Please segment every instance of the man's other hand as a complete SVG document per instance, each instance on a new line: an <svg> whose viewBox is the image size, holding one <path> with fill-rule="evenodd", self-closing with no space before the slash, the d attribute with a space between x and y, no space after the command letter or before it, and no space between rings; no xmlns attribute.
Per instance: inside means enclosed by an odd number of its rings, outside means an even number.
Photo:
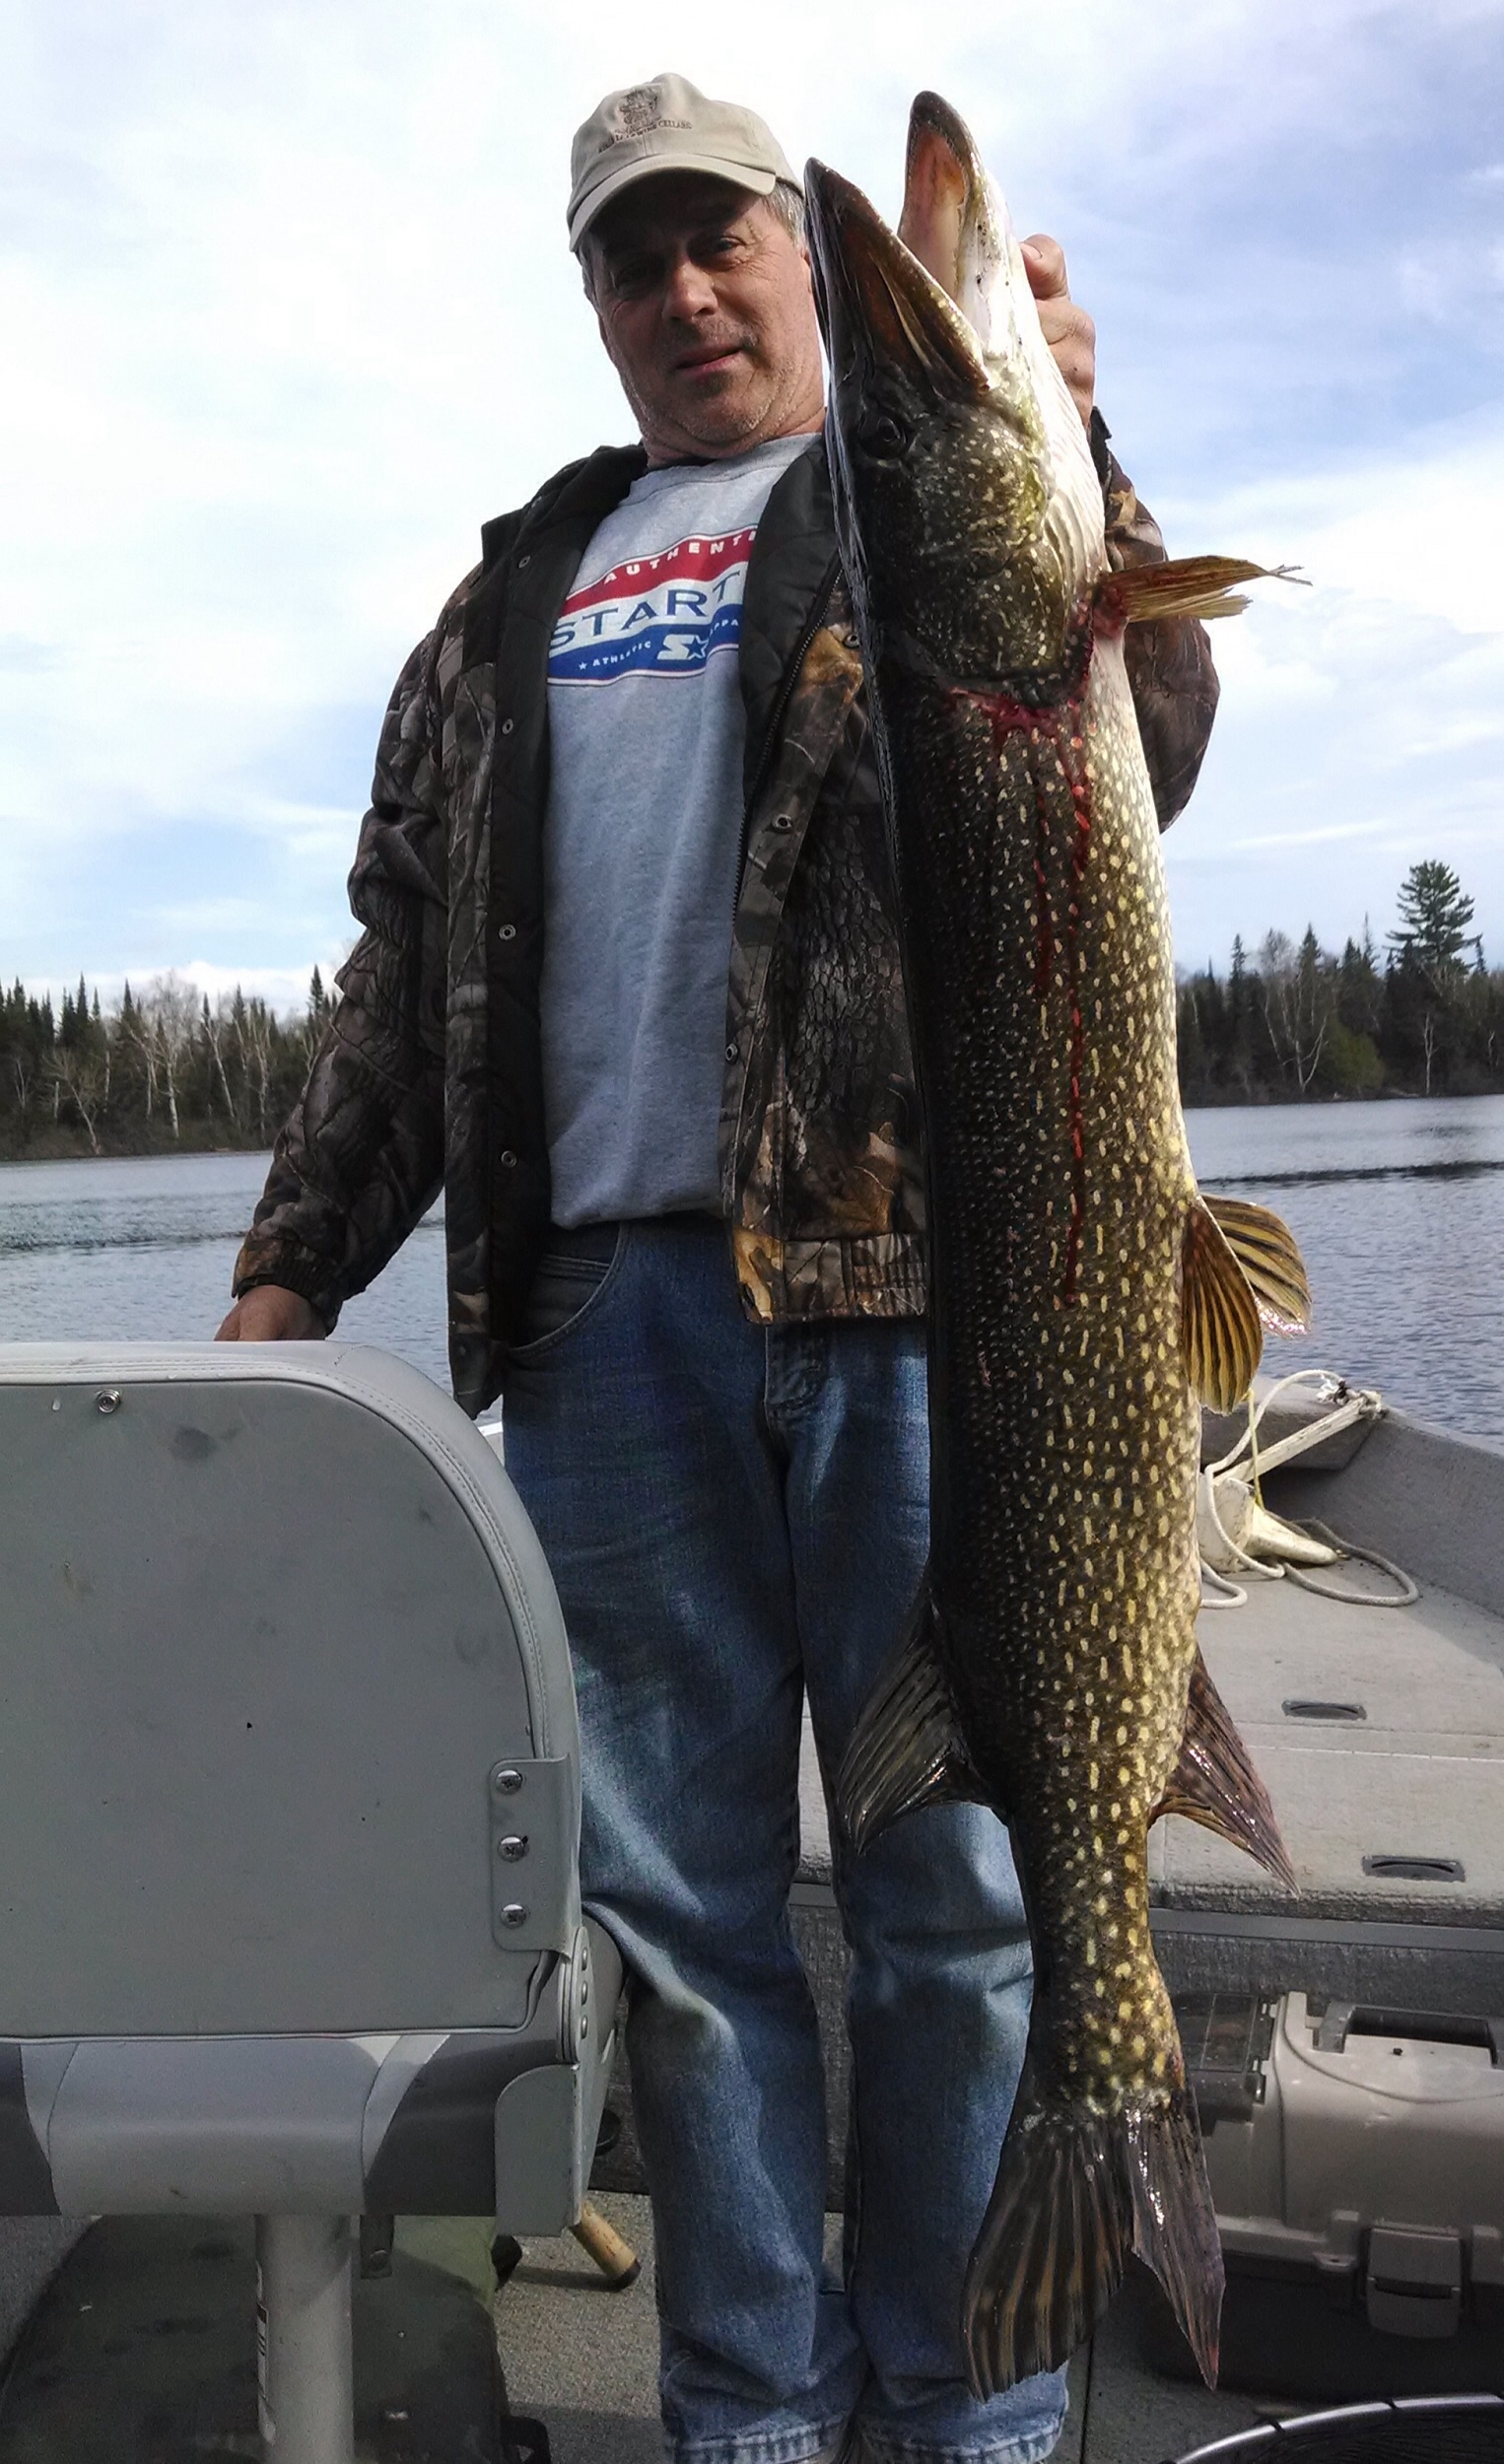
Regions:
<svg viewBox="0 0 1504 2464"><path fill-rule="evenodd" d="M327 1333L321 1318L305 1296L271 1283L252 1286L238 1299L220 1327L215 1339L222 1341L264 1341L321 1339Z"/></svg>
<svg viewBox="0 0 1504 2464"><path fill-rule="evenodd" d="M1020 243L1030 285L1039 307L1041 329L1084 423L1089 423L1094 397L1095 358L1095 330L1092 318L1069 298L1064 252L1055 239L1038 233Z"/></svg>

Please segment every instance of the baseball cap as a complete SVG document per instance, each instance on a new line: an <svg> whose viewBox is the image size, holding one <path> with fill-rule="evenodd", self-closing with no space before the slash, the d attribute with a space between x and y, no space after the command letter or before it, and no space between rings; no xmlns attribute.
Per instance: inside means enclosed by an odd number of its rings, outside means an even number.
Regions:
<svg viewBox="0 0 1504 2464"><path fill-rule="evenodd" d="M764 196L782 179L802 188L767 124L750 109L706 98L688 79L664 72L648 83L609 94L577 132L572 147L572 188L568 211L569 244L576 251L584 233L610 199L638 179L656 172L683 169L708 173Z"/></svg>

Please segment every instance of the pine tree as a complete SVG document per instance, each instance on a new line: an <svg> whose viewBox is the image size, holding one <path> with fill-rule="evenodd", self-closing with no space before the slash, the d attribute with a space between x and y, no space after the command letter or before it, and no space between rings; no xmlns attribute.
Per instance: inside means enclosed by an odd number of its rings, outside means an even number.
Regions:
<svg viewBox="0 0 1504 2464"><path fill-rule="evenodd" d="M1454 989L1463 971L1462 952L1470 946L1482 947L1469 931L1474 913L1474 901L1464 892L1456 871L1443 861L1431 859L1413 865L1398 893L1400 924L1388 937L1401 964L1417 966L1438 995Z"/></svg>

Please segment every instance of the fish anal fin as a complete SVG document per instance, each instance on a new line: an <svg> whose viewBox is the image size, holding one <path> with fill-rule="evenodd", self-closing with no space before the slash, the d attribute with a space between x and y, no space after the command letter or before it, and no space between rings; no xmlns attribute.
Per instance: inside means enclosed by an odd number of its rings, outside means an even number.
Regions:
<svg viewBox="0 0 1504 2464"><path fill-rule="evenodd" d="M1249 1279L1211 1211L1196 1198L1189 1211L1182 1243L1182 1351L1188 1378L1200 1400L1218 1410L1229 1411L1249 1389L1262 1357L1263 1336L1258 1300Z"/></svg>
<svg viewBox="0 0 1504 2464"><path fill-rule="evenodd" d="M1268 1795L1197 1650L1192 1673L1185 1732L1179 1762L1150 1820L1172 1813L1188 1817L1251 1856L1291 1893L1299 1888Z"/></svg>
<svg viewBox="0 0 1504 2464"><path fill-rule="evenodd" d="M987 2214L970 2258L963 2296L963 2331L971 2391L983 2400L1039 2371L1061 2367L1090 2333L1117 2290L1130 2248L1155 2272L1209 2386L1215 2383L1223 2271L1216 2222L1189 2092L1175 2084L1144 2108L1103 2112L1081 2102L1044 2104L1034 2099L1027 2066Z"/></svg>
<svg viewBox="0 0 1504 2464"><path fill-rule="evenodd" d="M1312 1298L1304 1263L1294 1237L1277 1213L1249 1201L1201 1193L1201 1203L1212 1215L1249 1281L1265 1323L1282 1334L1304 1333L1310 1329Z"/></svg>
<svg viewBox="0 0 1504 2464"><path fill-rule="evenodd" d="M991 1802L973 1766L959 1729L954 1699L938 1649L938 1618L927 1581L922 1586L904 1642L879 1678L859 1718L837 1772L834 1791L838 1816L858 1852L894 1820L926 1805L959 1801Z"/></svg>
<svg viewBox="0 0 1504 2464"><path fill-rule="evenodd" d="M1097 623L1112 632L1136 622L1183 616L1212 619L1241 613L1250 602L1234 590L1237 584L1266 578L1306 584L1293 567L1268 568L1243 559L1208 555L1130 566L1102 577L1095 589L1094 608Z"/></svg>

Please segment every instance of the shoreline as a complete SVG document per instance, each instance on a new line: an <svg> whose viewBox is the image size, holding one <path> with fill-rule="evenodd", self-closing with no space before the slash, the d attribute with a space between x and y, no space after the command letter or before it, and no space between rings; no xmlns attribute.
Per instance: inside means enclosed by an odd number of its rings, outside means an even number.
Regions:
<svg viewBox="0 0 1504 2464"><path fill-rule="evenodd" d="M174 1142L170 1136L130 1142L103 1139L96 1150L85 1133L58 1126L18 1146L0 1139L0 1166L84 1161L115 1161L271 1153L271 1144L261 1135L219 1137L209 1123L193 1122L186 1136ZM1237 1111L1309 1113L1339 1108L1486 1100L1504 1091L1494 1087L1423 1092L1387 1087L1368 1093L1334 1094L1298 1098L1213 1092L1181 1099L1185 1113Z"/></svg>
<svg viewBox="0 0 1504 2464"><path fill-rule="evenodd" d="M260 1155L271 1153L271 1141L260 1135L227 1138L210 1135L207 1125L194 1122L185 1137L174 1141L171 1137L145 1142L102 1139L98 1149L92 1146L86 1134L59 1128L18 1144L0 1140L0 1166L57 1163L67 1161L99 1162L243 1154Z"/></svg>

